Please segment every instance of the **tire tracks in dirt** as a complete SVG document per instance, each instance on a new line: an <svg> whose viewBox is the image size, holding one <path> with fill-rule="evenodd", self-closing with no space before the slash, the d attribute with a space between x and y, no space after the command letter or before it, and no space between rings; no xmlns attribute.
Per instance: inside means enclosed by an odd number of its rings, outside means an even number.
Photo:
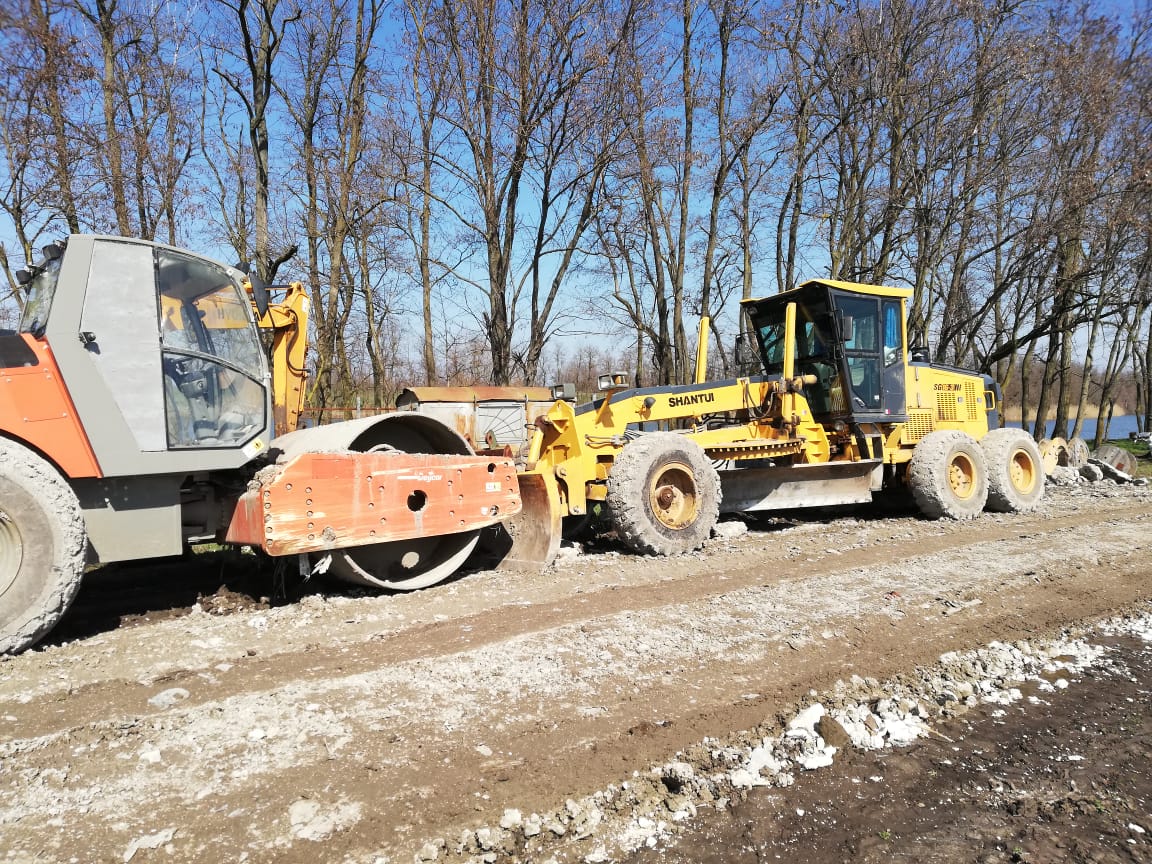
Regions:
<svg viewBox="0 0 1152 864"><path fill-rule="evenodd" d="M85 658L84 642L0 664L0 747L7 777L26 783L0 783L0 823L24 849L59 837L53 807L76 813L68 833L81 832L98 857L117 857L131 834L175 820L192 843L179 843L169 860L205 860L244 849L269 860L314 860L315 847L293 838L286 814L294 800L355 803L361 808L358 823L326 841L325 858L369 859L379 850L413 849L512 806L543 810L627 776L707 736L755 726L784 711L802 695L854 673L884 678L988 640L1030 637L1152 597L1152 542L1146 537L1146 499L1116 501L1088 510L944 524L902 518L754 536L696 558L658 562L593 555L578 562L602 578L587 594L557 593L556 582L572 585L579 575L527 578L509 587L497 573L474 580L488 591L478 604L456 597L457 614L432 621L433 600L417 598L400 605L426 618L371 622L367 636L351 642L339 625L350 610L379 602L368 598L313 615L298 632L312 647L299 649L286 631L275 649L220 669L202 664L141 683L116 677L115 663L81 666L88 683L45 691L21 704L21 678L66 673L65 658ZM98 648L148 645L147 631L166 632L167 668L180 657L181 643L206 615L110 635ZM179 684L191 693L177 708L156 712L146 701L156 690ZM163 760L154 769L144 756L155 752Z"/></svg>

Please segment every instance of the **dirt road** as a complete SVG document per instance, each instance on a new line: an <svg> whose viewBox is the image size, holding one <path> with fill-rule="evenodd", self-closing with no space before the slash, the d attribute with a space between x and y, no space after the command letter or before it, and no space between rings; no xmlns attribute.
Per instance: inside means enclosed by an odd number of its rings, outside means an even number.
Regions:
<svg viewBox="0 0 1152 864"><path fill-rule="evenodd" d="M209 614L207 601L187 612L134 621L0 663L0 861L252 861L573 860L614 856L608 827L671 788L652 782L649 768L747 738L740 730L773 728L805 699L855 675L886 679L989 641L1039 640L1074 622L1095 620L1152 599L1152 490L1099 484L1051 491L1039 513L946 524L871 509L847 518L782 520L710 544L696 556L650 560L612 552L575 556L541 576L481 571L424 592L380 597L307 597L292 605Z"/></svg>

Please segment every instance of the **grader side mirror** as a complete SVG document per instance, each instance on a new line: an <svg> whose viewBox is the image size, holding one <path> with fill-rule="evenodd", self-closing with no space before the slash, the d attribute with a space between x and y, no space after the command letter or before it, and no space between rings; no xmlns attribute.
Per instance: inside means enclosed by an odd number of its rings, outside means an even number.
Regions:
<svg viewBox="0 0 1152 864"><path fill-rule="evenodd" d="M837 317L840 334L840 340L845 344L851 341L854 337L853 329L854 327L854 317L840 312Z"/></svg>

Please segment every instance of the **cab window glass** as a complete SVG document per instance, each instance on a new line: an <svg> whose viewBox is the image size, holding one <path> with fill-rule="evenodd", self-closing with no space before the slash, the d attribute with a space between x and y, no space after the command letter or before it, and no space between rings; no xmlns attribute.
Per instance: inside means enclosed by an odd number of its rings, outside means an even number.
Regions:
<svg viewBox="0 0 1152 864"><path fill-rule="evenodd" d="M851 389L853 410L878 411L881 406L882 387L880 361L881 333L880 303L877 299L869 297L838 295L835 300L845 341L844 345Z"/></svg>
<svg viewBox="0 0 1152 864"><path fill-rule="evenodd" d="M266 410L262 349L246 296L223 268L209 262L159 248L155 254L168 446L172 448L240 446L253 438L265 427Z"/></svg>
<svg viewBox="0 0 1152 864"><path fill-rule="evenodd" d="M883 305L884 329L884 358L885 366L889 366L901 360L902 354L902 342L900 322L900 301L886 300Z"/></svg>
<svg viewBox="0 0 1152 864"><path fill-rule="evenodd" d="M259 340L252 327L248 301L226 271L208 262L162 250L157 250L157 269L161 308L161 337L164 348L197 352L214 356L251 374L258 375L261 369Z"/></svg>
<svg viewBox="0 0 1152 864"><path fill-rule="evenodd" d="M766 373L771 374L776 374L783 368L784 354L784 344L785 326L782 321L763 325L757 329L764 356Z"/></svg>
<svg viewBox="0 0 1152 864"><path fill-rule="evenodd" d="M19 332L30 333L37 337L41 335L47 322L59 275L62 259L59 257L48 260L44 266L36 271L33 279L29 286L19 325Z"/></svg>

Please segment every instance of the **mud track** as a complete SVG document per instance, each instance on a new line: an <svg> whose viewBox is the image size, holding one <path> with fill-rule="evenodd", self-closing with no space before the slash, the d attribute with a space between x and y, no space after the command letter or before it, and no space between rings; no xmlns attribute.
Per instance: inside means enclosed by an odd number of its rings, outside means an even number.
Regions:
<svg viewBox="0 0 1152 864"><path fill-rule="evenodd" d="M722 736L783 716L802 696L855 674L883 679L992 640L1033 639L1152 599L1152 545L1149 488L1104 486L1053 491L1039 513L955 523L928 522L907 514L782 521L728 540L714 539L700 554L676 559L647 559L613 553L583 555L539 576L488 570L418 593L377 597L307 596L293 604L213 615L202 610L132 622L0 662L0 860L165 861L410 861L431 839L450 860L461 830L498 823L505 808L546 813L658 763L708 736Z"/></svg>

